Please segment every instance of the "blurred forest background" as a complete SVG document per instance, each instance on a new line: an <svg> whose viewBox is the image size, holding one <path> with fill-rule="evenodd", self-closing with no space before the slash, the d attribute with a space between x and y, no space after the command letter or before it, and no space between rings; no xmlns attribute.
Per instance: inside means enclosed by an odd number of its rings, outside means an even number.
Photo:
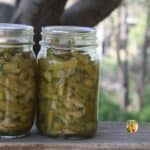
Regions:
<svg viewBox="0 0 150 150"><path fill-rule="evenodd" d="M40 32L41 26L50 25L68 25L91 26L96 26L98 33L99 50L102 50L101 73L101 78L100 101L99 108L100 106L99 118L100 120L119 121L125 121L128 119L135 119L141 121L150 121L150 0L0 0L0 22L19 23L33 25L35 28L35 39L36 43L35 48L35 52L38 53L39 47L38 42L40 39Z"/></svg>
<svg viewBox="0 0 150 150"><path fill-rule="evenodd" d="M100 26L103 32L103 41L102 39L103 47L103 56L101 68L101 82L100 113L100 120L113 120L124 121L128 119L136 119L140 121L150 121L150 0L127 0L122 3L120 7L113 12L111 16L106 19Z"/></svg>

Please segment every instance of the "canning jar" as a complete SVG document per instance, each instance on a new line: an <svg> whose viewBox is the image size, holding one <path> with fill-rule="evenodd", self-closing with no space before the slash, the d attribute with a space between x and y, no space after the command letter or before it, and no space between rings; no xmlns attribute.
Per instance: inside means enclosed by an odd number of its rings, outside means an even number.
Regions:
<svg viewBox="0 0 150 150"><path fill-rule="evenodd" d="M94 135L96 131L97 125L97 98L98 90L99 68L99 60L98 56L96 52L96 33L95 29L86 27L64 26L54 26L50 27L42 27L42 34L41 49L38 55L38 96L38 107L37 122L37 126L39 130L42 134L54 137L58 136L85 137L90 137Z"/></svg>
<svg viewBox="0 0 150 150"><path fill-rule="evenodd" d="M33 45L33 27L25 25L9 24L0 24L0 137L4 138L8 138L21 137L27 134L32 125L34 116L35 90L35 56L32 49Z"/></svg>

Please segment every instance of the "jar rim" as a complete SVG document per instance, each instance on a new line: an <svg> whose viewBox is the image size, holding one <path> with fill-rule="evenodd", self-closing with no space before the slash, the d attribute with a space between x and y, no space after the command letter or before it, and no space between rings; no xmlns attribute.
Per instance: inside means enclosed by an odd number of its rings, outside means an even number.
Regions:
<svg viewBox="0 0 150 150"><path fill-rule="evenodd" d="M58 35L63 34L96 34L96 29L94 27L78 26L44 26L46 27L42 27L42 31L43 35L44 33L55 34L53 35L60 34Z"/></svg>
<svg viewBox="0 0 150 150"><path fill-rule="evenodd" d="M19 24L4 23L0 23L0 44L13 44L11 43L19 44L24 43L22 44L26 43L24 44L31 43L32 45L33 41L33 27L29 25Z"/></svg>
<svg viewBox="0 0 150 150"><path fill-rule="evenodd" d="M0 23L0 30L5 30L3 31L8 30L9 31L14 30L18 30L16 31L21 30L25 30L30 31L28 30L32 31L33 29L33 27L29 25L19 24L3 23Z"/></svg>

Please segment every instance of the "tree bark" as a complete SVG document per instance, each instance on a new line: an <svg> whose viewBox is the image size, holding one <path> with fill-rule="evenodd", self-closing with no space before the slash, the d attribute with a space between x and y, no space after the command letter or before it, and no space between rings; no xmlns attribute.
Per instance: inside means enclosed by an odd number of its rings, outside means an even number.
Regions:
<svg viewBox="0 0 150 150"><path fill-rule="evenodd" d="M33 16L37 13L35 12L38 11L39 7L42 2L42 0L20 0L20 3L18 0L19 5L18 3L18 7L13 15L11 19L11 22L17 23L28 24L32 24L32 20Z"/></svg>
<svg viewBox="0 0 150 150"><path fill-rule="evenodd" d="M20 3L18 8L13 16L11 21L17 23L29 24L34 26L35 30L34 29L35 35L35 52L38 52L39 48L38 41L39 43L40 37L41 28L42 26L55 25L59 25L60 23L60 17L63 12L64 8L65 5L67 0L30 0L22 0Z"/></svg>
<svg viewBox="0 0 150 150"><path fill-rule="evenodd" d="M128 38L128 26L126 21L128 16L128 8L126 0L124 0L121 7L120 6L119 13L119 21L118 30L119 28L117 39L117 52L116 50L117 55L117 59L119 68L118 71L118 75L121 85L120 94L119 92L120 102L120 108L122 111L126 111L126 109L129 104L129 83L128 62L128 52L127 48Z"/></svg>
<svg viewBox="0 0 150 150"><path fill-rule="evenodd" d="M68 0L25 0L18 0L21 1L18 8L12 18L12 22L16 22L18 20L19 23L31 24L35 25L36 24L49 25L58 24L79 25L93 26L95 25L99 22L101 21L109 15L115 8L119 6L122 0L77 0L77 1L74 5L67 9L66 9L63 14L64 7L67 1Z"/></svg>
<svg viewBox="0 0 150 150"><path fill-rule="evenodd" d="M26 24L33 25L35 29L35 39L36 45L40 39L40 34L41 28L42 26L55 25L61 25L59 24L66 25L78 25L93 26L97 24L97 23L105 18L120 4L121 0L79 0L71 7L65 10L64 10L67 0L17 0L18 7L17 8L10 21L13 23L21 23ZM40 46L35 45L38 52L39 47ZM8 19L7 22L9 22Z"/></svg>
<svg viewBox="0 0 150 150"><path fill-rule="evenodd" d="M138 87L137 92L138 90L138 95L139 99L138 97L139 111L141 107L142 107L144 98L143 96L144 96L145 80L147 76L148 72L147 69L148 71L147 67L148 69L148 50L150 50L150 10L148 10L147 19L147 26L145 31L144 42L141 54L141 60L140 79L139 79L137 87ZM150 6L150 1L149 4L148 6ZM148 9L150 8L148 7L147 7Z"/></svg>
<svg viewBox="0 0 150 150"><path fill-rule="evenodd" d="M35 48L37 53L39 49L39 45L36 43L39 43L40 37L41 28L42 26L55 25L60 25L60 19L62 12L63 14L65 3L66 5L67 0L48 0L50 1L46 0L43 0L41 4L40 3L40 7L36 14L34 15L32 19L32 23L35 28L35 44L36 42Z"/></svg>
<svg viewBox="0 0 150 150"><path fill-rule="evenodd" d="M74 5L65 11L61 18L61 24L70 25L76 25L89 26L93 26L97 24L97 23L101 21L105 18L110 15L110 14L116 7L120 5L121 1L122 0L78 0Z"/></svg>
<svg viewBox="0 0 150 150"><path fill-rule="evenodd" d="M1 0L0 3L0 21L1 23L5 23L10 22L10 20L12 16L13 12L14 14L15 6L15 0L11 0L13 1L10 3L7 2L6 4L5 0Z"/></svg>

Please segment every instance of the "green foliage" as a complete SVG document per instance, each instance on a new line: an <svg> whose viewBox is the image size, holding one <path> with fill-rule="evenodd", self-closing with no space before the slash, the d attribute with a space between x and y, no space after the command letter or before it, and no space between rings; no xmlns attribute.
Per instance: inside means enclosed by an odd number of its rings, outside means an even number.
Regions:
<svg viewBox="0 0 150 150"><path fill-rule="evenodd" d="M101 89L100 92L100 100L99 111L100 109L99 114L99 119L104 121L105 120L119 120L119 114L118 116L119 112L119 108L118 105L114 103L115 99L116 101L115 96L110 95L103 89Z"/></svg>
<svg viewBox="0 0 150 150"><path fill-rule="evenodd" d="M137 21L137 25L135 27L131 28L129 35L129 44L128 48L130 49L131 48L135 45L137 45L137 42L139 46L140 45L143 43L143 38L146 25L146 13L139 13L138 16Z"/></svg>
<svg viewBox="0 0 150 150"><path fill-rule="evenodd" d="M150 84L148 85L146 85L144 91L144 104L145 106L149 105L150 107ZM149 110L150 112L150 109ZM150 120L149 119L149 121L150 121Z"/></svg>
<svg viewBox="0 0 150 150"><path fill-rule="evenodd" d="M134 119L138 121L140 120L139 115L140 114L136 113L130 112L132 113L125 112L121 112L119 107L120 106L115 103L115 102L117 98L116 96L111 94L106 90L103 88L101 88L100 97L99 114L99 120L104 121L127 121L129 119Z"/></svg>
<svg viewBox="0 0 150 150"><path fill-rule="evenodd" d="M143 107L143 108L140 114L140 121L150 121L150 106L147 106Z"/></svg>
<svg viewBox="0 0 150 150"><path fill-rule="evenodd" d="M115 59L111 56L107 56L102 60L101 65L101 74L102 80L104 78L105 79L110 78L108 79L115 80L118 67L117 69L117 60Z"/></svg>
<svg viewBox="0 0 150 150"><path fill-rule="evenodd" d="M141 111L140 116L140 120L143 121L150 121L150 85L146 85L144 91L144 104Z"/></svg>
<svg viewBox="0 0 150 150"><path fill-rule="evenodd" d="M150 103L149 99L150 95L150 85L146 87L144 94L144 105L140 113L130 112L121 112L119 106L115 102L117 98L115 95L113 95L105 89L103 88L101 88L100 96L99 113L99 120L104 121L126 121L132 119L143 122L148 121L146 122L150 121Z"/></svg>

